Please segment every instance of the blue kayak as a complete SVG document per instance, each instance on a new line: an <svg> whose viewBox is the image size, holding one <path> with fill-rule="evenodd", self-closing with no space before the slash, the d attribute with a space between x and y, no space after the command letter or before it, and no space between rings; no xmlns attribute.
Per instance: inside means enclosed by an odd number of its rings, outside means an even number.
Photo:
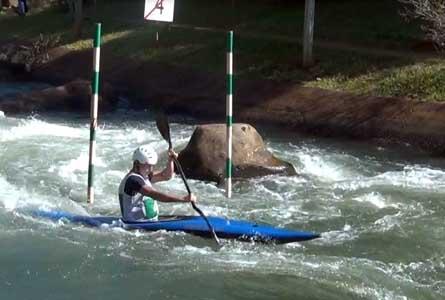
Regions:
<svg viewBox="0 0 445 300"><path fill-rule="evenodd" d="M159 230L176 231L180 231L193 234L204 237L211 238L212 236L204 219L199 216L160 216L158 221L128 222L124 222L118 217L93 217L73 214L61 211L53 211L37 210L32 213L34 216L46 218L57 221L64 220L89 226L96 227L108 226L109 227L120 227L129 230L136 230L155 231ZM216 235L221 238L236 239L246 241L252 241L283 243L287 243L310 240L321 236L316 233L286 229L239 220L235 220L209 216L208 219L210 223L214 228Z"/></svg>

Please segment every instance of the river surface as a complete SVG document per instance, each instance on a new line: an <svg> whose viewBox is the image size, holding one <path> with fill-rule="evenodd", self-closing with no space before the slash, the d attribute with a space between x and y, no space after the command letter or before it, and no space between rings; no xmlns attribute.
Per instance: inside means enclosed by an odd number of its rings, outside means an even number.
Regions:
<svg viewBox="0 0 445 300"><path fill-rule="evenodd" d="M224 246L217 251L212 241L182 233L161 232L147 233L117 229L100 229L62 222L54 222L33 217L28 212L34 209L51 209L91 215L119 215L117 192L119 182L131 166L131 153L140 144L152 144L161 156L161 165L166 163L167 144L162 139L149 112L122 112L101 116L97 135L96 202L90 207L86 203L89 127L88 116L65 114L0 118L0 299L182 299L383 299L387 300L422 299L445 299L445 160L420 154L407 146L397 148L280 133L269 129L260 129L269 149L279 157L293 163L302 176L287 177L271 176L235 183L233 199L225 199L223 190L211 183L190 180L191 188L199 197L198 205L207 214L267 223L282 227L320 232L323 238L306 242L281 245L270 245L224 240ZM185 146L195 127L174 119L170 129L177 152ZM188 204L160 204L161 213L196 214ZM158 188L172 193L185 194L181 178L176 177L167 183L158 184Z"/></svg>

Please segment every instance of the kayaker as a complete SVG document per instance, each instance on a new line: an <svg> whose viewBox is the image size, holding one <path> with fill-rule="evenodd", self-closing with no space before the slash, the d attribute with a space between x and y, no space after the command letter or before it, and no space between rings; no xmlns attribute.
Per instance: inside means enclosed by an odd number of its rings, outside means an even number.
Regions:
<svg viewBox="0 0 445 300"><path fill-rule="evenodd" d="M158 156L155 150L150 145L144 145L137 148L133 154L133 167L123 179L119 187L119 199L122 216L123 221L136 221L157 220L159 211L156 201L167 202L196 202L196 198L193 194L181 197L168 194L156 190L152 185L152 183L169 180L174 176L174 162L173 157L177 158L177 154L171 149L168 154L169 156L165 169L159 172L154 171L154 166L157 164Z"/></svg>

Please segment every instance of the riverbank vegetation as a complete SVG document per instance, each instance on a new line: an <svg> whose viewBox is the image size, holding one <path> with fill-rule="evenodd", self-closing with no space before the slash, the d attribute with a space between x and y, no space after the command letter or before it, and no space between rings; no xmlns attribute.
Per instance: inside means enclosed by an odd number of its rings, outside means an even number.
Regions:
<svg viewBox="0 0 445 300"><path fill-rule="evenodd" d="M75 38L72 29L72 19L58 7L32 13L25 17L2 13L0 17L0 40L22 39L35 39L41 34L61 37L61 45L72 50L81 50L91 48L94 23L100 21L103 25L103 45L118 57L145 61L147 60L183 66L213 72L225 73L225 31L235 29L235 71L238 78L266 79L363 94L390 96L403 96L417 99L441 101L445 99L445 85L441 84L445 75L445 60L424 42L420 24L415 22L407 23L399 14L401 4L391 0L371 1L336 1L318 0L315 20L315 66L306 69L301 67L302 48L301 44L304 16L304 1L222 1L188 0L176 1L174 24L166 24L143 21L144 1L114 1L98 0L96 5L85 6L81 38ZM156 33L160 38L156 42Z"/></svg>

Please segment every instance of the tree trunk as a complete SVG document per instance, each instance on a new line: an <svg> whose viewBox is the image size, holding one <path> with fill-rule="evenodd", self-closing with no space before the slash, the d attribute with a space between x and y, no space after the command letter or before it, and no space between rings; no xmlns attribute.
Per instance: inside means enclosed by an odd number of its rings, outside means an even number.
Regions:
<svg viewBox="0 0 445 300"><path fill-rule="evenodd" d="M305 15L304 26L303 49L303 67L308 67L313 65L313 35L314 29L315 7L315 0L306 0L305 5Z"/></svg>
<svg viewBox="0 0 445 300"><path fill-rule="evenodd" d="M76 38L80 38L82 35L82 29L83 9L83 0L75 0L73 1L74 15L74 22L73 31L74 35Z"/></svg>

